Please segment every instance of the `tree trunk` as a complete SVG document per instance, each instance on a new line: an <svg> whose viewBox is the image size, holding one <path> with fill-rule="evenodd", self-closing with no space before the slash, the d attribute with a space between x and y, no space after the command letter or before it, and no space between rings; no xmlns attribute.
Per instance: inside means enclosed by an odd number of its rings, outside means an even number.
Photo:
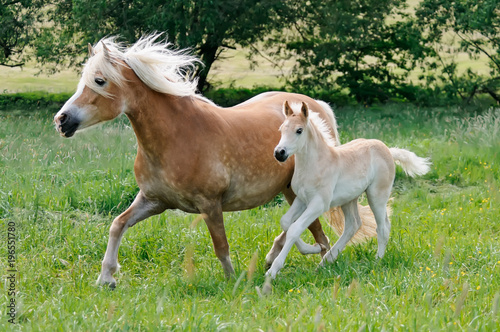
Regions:
<svg viewBox="0 0 500 332"><path fill-rule="evenodd" d="M207 81L207 77L213 63L217 57L217 52L221 44L212 43L214 44L209 44L207 40L207 42L201 46L200 57L204 64L204 67L200 68L197 74L199 78L197 88L200 93L204 92L209 87L209 83Z"/></svg>

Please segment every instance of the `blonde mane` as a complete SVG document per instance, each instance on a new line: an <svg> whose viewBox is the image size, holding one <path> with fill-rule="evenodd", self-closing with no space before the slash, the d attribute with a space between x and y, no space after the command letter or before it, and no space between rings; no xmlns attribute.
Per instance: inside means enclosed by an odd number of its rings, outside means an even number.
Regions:
<svg viewBox="0 0 500 332"><path fill-rule="evenodd" d="M322 119L319 113L312 111L309 107L308 118L308 123L312 125L317 131L323 139L327 145L334 147L340 144L336 141L332 136L330 128L325 120ZM300 114L301 110L301 103L291 103L290 106L294 113L295 114ZM336 123L333 124L336 125Z"/></svg>
<svg viewBox="0 0 500 332"><path fill-rule="evenodd" d="M126 47L120 43L116 42L116 37L110 37L100 40L94 47L94 52L85 65L82 77L83 82L95 91L107 97L111 97L94 82L95 75L100 74L117 85L123 85L124 79L119 66L128 65L149 88L158 92L179 96L193 96L209 102L206 98L196 95L197 79L190 78L197 64L201 63L199 59L188 54L186 50L174 50L166 40L157 41L162 34L152 34L143 37L130 47ZM108 51L105 51L103 44Z"/></svg>

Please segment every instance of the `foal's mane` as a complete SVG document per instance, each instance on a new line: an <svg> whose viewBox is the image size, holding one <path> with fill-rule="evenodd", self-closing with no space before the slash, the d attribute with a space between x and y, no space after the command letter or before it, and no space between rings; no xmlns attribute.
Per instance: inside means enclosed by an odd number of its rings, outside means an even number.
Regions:
<svg viewBox="0 0 500 332"><path fill-rule="evenodd" d="M309 110L308 115L308 124L315 129L327 145L334 147L338 145L336 141L332 136L330 128L325 120L321 118L319 113ZM290 106L295 114L300 114L302 105L299 103L291 103Z"/></svg>
<svg viewBox="0 0 500 332"><path fill-rule="evenodd" d="M194 96L209 102L206 98L196 95L197 79L190 78L190 74L194 72L195 66L201 62L197 57L188 54L188 50L175 50L170 43L165 40L159 40L160 34L152 34L141 37L136 43L129 47L125 47L122 43L116 42L117 36L108 37L100 40L94 47L94 52L85 65L82 77L83 82L97 92L109 97L106 92L99 89L94 80L96 73L100 73L107 79L118 85L123 85L125 79L120 69L124 64L128 65L149 88L156 91L177 96Z"/></svg>
<svg viewBox="0 0 500 332"><path fill-rule="evenodd" d="M336 140L332 137L330 129L328 125L325 120L324 120L320 117L319 113L313 111L309 111L309 122L312 126L316 128L316 129L327 145L334 147L337 145Z"/></svg>

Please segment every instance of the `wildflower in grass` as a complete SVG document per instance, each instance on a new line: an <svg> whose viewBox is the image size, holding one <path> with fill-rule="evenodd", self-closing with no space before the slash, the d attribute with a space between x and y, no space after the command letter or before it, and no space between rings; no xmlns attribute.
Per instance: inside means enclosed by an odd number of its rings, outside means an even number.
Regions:
<svg viewBox="0 0 500 332"><path fill-rule="evenodd" d="M292 293L293 291L293 289L291 289L290 288L289 293Z"/></svg>
<svg viewBox="0 0 500 332"><path fill-rule="evenodd" d="M480 290L481 288L481 286L477 286L477 288L475 289Z"/></svg>
<svg viewBox="0 0 500 332"><path fill-rule="evenodd" d="M432 270L428 267L426 267L427 272L428 271L430 271Z"/></svg>

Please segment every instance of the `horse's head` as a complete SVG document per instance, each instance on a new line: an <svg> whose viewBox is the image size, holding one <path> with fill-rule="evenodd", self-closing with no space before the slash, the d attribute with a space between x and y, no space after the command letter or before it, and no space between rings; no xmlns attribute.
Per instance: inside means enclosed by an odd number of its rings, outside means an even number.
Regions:
<svg viewBox="0 0 500 332"><path fill-rule="evenodd" d="M89 45L90 56L84 68L81 80L76 93L66 103L54 118L57 130L65 137L71 137L76 131L104 121L110 120L127 111L140 100L147 99L143 92L152 90L162 93L178 96L191 96L195 94L197 83L196 79L190 80L189 75L200 61L196 58L187 54L186 50L172 50L168 41L156 42L162 34L153 34L143 37L130 47L126 48L115 42L113 37L102 40L94 48ZM146 90L138 88L145 85Z"/></svg>
<svg viewBox="0 0 500 332"><path fill-rule="evenodd" d="M306 139L304 134L307 129L308 118L309 112L307 104L303 102L300 104L289 106L291 105L286 100L283 107L283 111L286 117L285 122L280 126L281 135L281 139L274 151L275 158L280 162L284 162L304 145Z"/></svg>
<svg viewBox="0 0 500 332"><path fill-rule="evenodd" d="M126 91L123 89L125 85L122 71L126 66L125 62L119 58L115 56L115 50L114 46L106 46L106 41L100 41L94 49L89 43L89 53L90 57L85 65L82 76L76 92L64 105L54 118L56 128L61 135L65 137L69 137L73 136L75 132L101 122L113 119L125 111L126 105Z"/></svg>

